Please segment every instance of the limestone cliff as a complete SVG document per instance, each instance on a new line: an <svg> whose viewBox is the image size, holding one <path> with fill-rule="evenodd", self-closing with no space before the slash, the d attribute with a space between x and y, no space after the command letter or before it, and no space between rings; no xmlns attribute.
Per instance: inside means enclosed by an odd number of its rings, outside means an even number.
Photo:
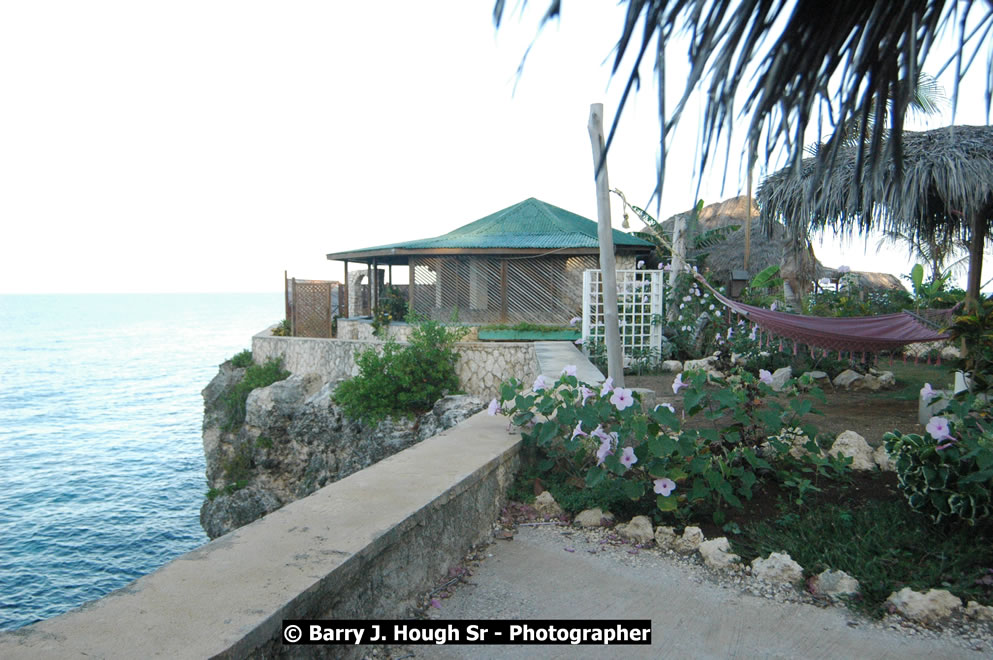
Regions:
<svg viewBox="0 0 993 660"><path fill-rule="evenodd" d="M471 396L448 396L438 401L433 410L413 419L387 419L374 427L347 419L330 398L336 383L325 383L316 375L296 375L251 392L247 400L245 422L238 428L225 432L224 394L241 380L244 371L226 362L203 392L205 406L203 437L209 493L201 508L200 523L210 538L215 538L265 515L330 483L334 482L454 425L483 408L483 401Z"/></svg>

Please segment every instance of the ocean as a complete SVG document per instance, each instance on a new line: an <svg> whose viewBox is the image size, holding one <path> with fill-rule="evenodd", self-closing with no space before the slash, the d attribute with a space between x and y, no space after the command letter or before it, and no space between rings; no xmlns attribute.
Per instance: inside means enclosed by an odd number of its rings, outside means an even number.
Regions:
<svg viewBox="0 0 993 660"><path fill-rule="evenodd" d="M258 294L0 295L0 630L17 628L67 611L121 587L207 541L197 519L206 488L201 437L203 404L200 392L217 372L217 365L251 344L251 336L284 317L282 293Z"/></svg>

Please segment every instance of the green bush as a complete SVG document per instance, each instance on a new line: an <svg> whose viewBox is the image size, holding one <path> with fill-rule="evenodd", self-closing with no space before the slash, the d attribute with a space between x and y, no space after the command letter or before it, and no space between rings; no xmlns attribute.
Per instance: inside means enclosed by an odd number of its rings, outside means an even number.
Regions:
<svg viewBox="0 0 993 660"><path fill-rule="evenodd" d="M230 361L235 368L248 368L254 364L253 355L251 350L245 349L232 357Z"/></svg>
<svg viewBox="0 0 993 660"><path fill-rule="evenodd" d="M222 400L225 408L227 420L222 430L231 431L236 429L244 422L246 404L249 393L255 389L268 386L275 382L285 379L291 374L282 368L282 359L269 359L262 365L251 364L247 369L241 381L225 394ZM241 354L247 353L252 356L246 351Z"/></svg>
<svg viewBox="0 0 993 660"><path fill-rule="evenodd" d="M716 383L717 389L707 386L708 378L702 373L682 372L674 386L686 386L682 401L686 417L701 416L712 422L711 428L688 428L674 411L661 404L651 411L642 412L635 392L607 384L598 391L578 382L575 376L567 374L551 385L540 376L528 392L514 380L502 385L501 397L514 424L522 428L522 439L542 456L538 468L549 473L549 484L558 476L589 490L589 497L583 496L583 504L603 498L597 505L609 507L620 491L632 502L654 503L659 511L686 519L693 508L711 511L716 525L724 524L726 505L741 509L752 496L753 489L769 477L801 493L817 489L817 479L844 475L846 460L820 456L814 439L807 442L808 451L800 460L789 455L790 445L778 439L785 429L800 427L799 418L813 411L811 401L798 399L794 380L788 407L770 399L774 391L749 373L736 373L735 379ZM816 437L816 430L808 426L802 429L809 439Z"/></svg>
<svg viewBox="0 0 993 660"><path fill-rule="evenodd" d="M389 416L409 416L430 410L436 401L446 394L457 391L459 383L455 367L458 357L454 345L467 331L465 327L448 328L435 321L421 320L415 323L408 344L402 345L390 340L383 345L381 354L372 348L360 354L356 360L360 373L355 377L339 385L332 398L343 407L346 416L372 424L377 423Z"/></svg>
<svg viewBox="0 0 993 660"><path fill-rule="evenodd" d="M977 403L975 395L967 394L960 400L950 401L946 411L950 417L933 417L927 426L928 436L913 434L903 435L896 431L884 435L887 450L895 459L900 489L911 508L930 517L935 523L962 522L970 526L989 518L993 508L991 493L993 486L993 409Z"/></svg>
<svg viewBox="0 0 993 660"><path fill-rule="evenodd" d="M292 336L290 320L284 319L272 329L271 334L274 336Z"/></svg>

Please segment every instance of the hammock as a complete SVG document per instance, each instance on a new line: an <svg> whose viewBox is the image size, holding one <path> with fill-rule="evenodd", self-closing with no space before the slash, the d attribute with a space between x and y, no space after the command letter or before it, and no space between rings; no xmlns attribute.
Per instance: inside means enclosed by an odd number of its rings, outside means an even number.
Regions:
<svg viewBox="0 0 993 660"><path fill-rule="evenodd" d="M934 330L913 314L905 311L893 314L865 317L822 318L786 313L744 304L731 299L711 289L712 293L726 306L768 332L810 346L829 350L870 353L893 351L911 343L947 340L949 335Z"/></svg>

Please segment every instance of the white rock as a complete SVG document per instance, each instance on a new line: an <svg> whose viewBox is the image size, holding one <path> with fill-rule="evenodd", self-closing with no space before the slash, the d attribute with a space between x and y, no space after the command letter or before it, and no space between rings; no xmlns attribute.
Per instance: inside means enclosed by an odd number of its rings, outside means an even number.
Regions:
<svg viewBox="0 0 993 660"><path fill-rule="evenodd" d="M534 507L540 514L547 516L557 516L563 513L563 509L556 501L551 493L546 490L536 497Z"/></svg>
<svg viewBox="0 0 993 660"><path fill-rule="evenodd" d="M862 471L875 469L876 463L872 449L863 437L854 431L847 430L838 435L828 452L829 455L836 456L841 455L853 458L851 469Z"/></svg>
<svg viewBox="0 0 993 660"><path fill-rule="evenodd" d="M790 448L788 453L796 459L802 459L812 453L805 448L810 439L800 427L793 427L788 429L784 429L779 436L772 436L787 444ZM770 442L760 444L759 453L763 458L768 458L773 456L773 451Z"/></svg>
<svg viewBox="0 0 993 660"><path fill-rule="evenodd" d="M848 369L843 371L834 378L833 383L834 386L848 388L856 381L864 377L857 372Z"/></svg>
<svg viewBox="0 0 993 660"><path fill-rule="evenodd" d="M895 463L893 459L887 451L884 445L880 445L873 453L873 459L874 461L881 471L894 472L896 471Z"/></svg>
<svg viewBox="0 0 993 660"><path fill-rule="evenodd" d="M866 374L865 376L852 382L850 389L856 390L879 391L882 387L881 379L871 374Z"/></svg>
<svg viewBox="0 0 993 660"><path fill-rule="evenodd" d="M883 371L876 376L878 377L880 384L883 388L890 388L895 387L896 383L896 378L892 371Z"/></svg>
<svg viewBox="0 0 993 660"><path fill-rule="evenodd" d="M635 516L629 523L616 526L617 533L623 538L639 543L647 543L653 540L654 534L651 520L645 516Z"/></svg>
<svg viewBox="0 0 993 660"><path fill-rule="evenodd" d="M783 583L798 584L803 581L803 568L786 553L771 553L767 559L758 558L754 559L751 564L753 575L759 579L774 583Z"/></svg>
<svg viewBox="0 0 993 660"><path fill-rule="evenodd" d="M718 359L712 356L698 360L688 360L683 363L683 370L686 371L696 370L709 371L711 370L711 365Z"/></svg>
<svg viewBox="0 0 993 660"><path fill-rule="evenodd" d="M746 358L742 355L738 353L732 352L731 356L731 360L732 364L740 366L745 366L746 362L747 362Z"/></svg>
<svg viewBox="0 0 993 660"><path fill-rule="evenodd" d="M843 571L836 571L828 569L813 578L811 585L812 593L820 595L833 597L858 594L860 587L859 582Z"/></svg>
<svg viewBox="0 0 993 660"><path fill-rule="evenodd" d="M925 593L916 592L906 587L897 592L892 593L885 602L900 614L906 618L919 623L929 624L937 622L948 617L956 610L962 607L962 603L960 599L944 589L932 589Z"/></svg>
<svg viewBox="0 0 993 660"><path fill-rule="evenodd" d="M669 548L675 541L677 537L674 528L670 526L660 526L656 528L654 536L657 546L661 548Z"/></svg>
<svg viewBox="0 0 993 660"><path fill-rule="evenodd" d="M792 376L792 368L788 366L776 370L772 374L772 379L771 388L775 391L780 391L784 388L786 383Z"/></svg>
<svg viewBox="0 0 993 660"><path fill-rule="evenodd" d="M940 353L942 360L952 360L961 358L960 350L956 347L951 346L947 346L942 348Z"/></svg>
<svg viewBox="0 0 993 660"><path fill-rule="evenodd" d="M691 526L685 528L682 537L675 540L672 544L674 550L682 554L688 554L697 550L705 538L702 531L699 527Z"/></svg>
<svg viewBox="0 0 993 660"><path fill-rule="evenodd" d="M966 616L973 619L981 621L993 621L993 607L982 605L975 601L969 601L966 607L965 612Z"/></svg>
<svg viewBox="0 0 993 660"><path fill-rule="evenodd" d="M600 508L586 509L575 516L573 523L581 527L598 527L603 526L605 520L612 522L614 517L610 512L603 512Z"/></svg>
<svg viewBox="0 0 993 660"><path fill-rule="evenodd" d="M666 360L661 363L661 368L663 372L674 373L678 373L683 371L683 363L677 360Z"/></svg>
<svg viewBox="0 0 993 660"><path fill-rule="evenodd" d="M699 545L698 550L704 561L707 566L714 569L725 569L734 564L738 563L741 560L739 556L730 552L729 540L725 537L718 538L704 541Z"/></svg>
<svg viewBox="0 0 993 660"><path fill-rule="evenodd" d="M815 370L804 373L809 376L813 381L828 380L828 375L825 371Z"/></svg>

